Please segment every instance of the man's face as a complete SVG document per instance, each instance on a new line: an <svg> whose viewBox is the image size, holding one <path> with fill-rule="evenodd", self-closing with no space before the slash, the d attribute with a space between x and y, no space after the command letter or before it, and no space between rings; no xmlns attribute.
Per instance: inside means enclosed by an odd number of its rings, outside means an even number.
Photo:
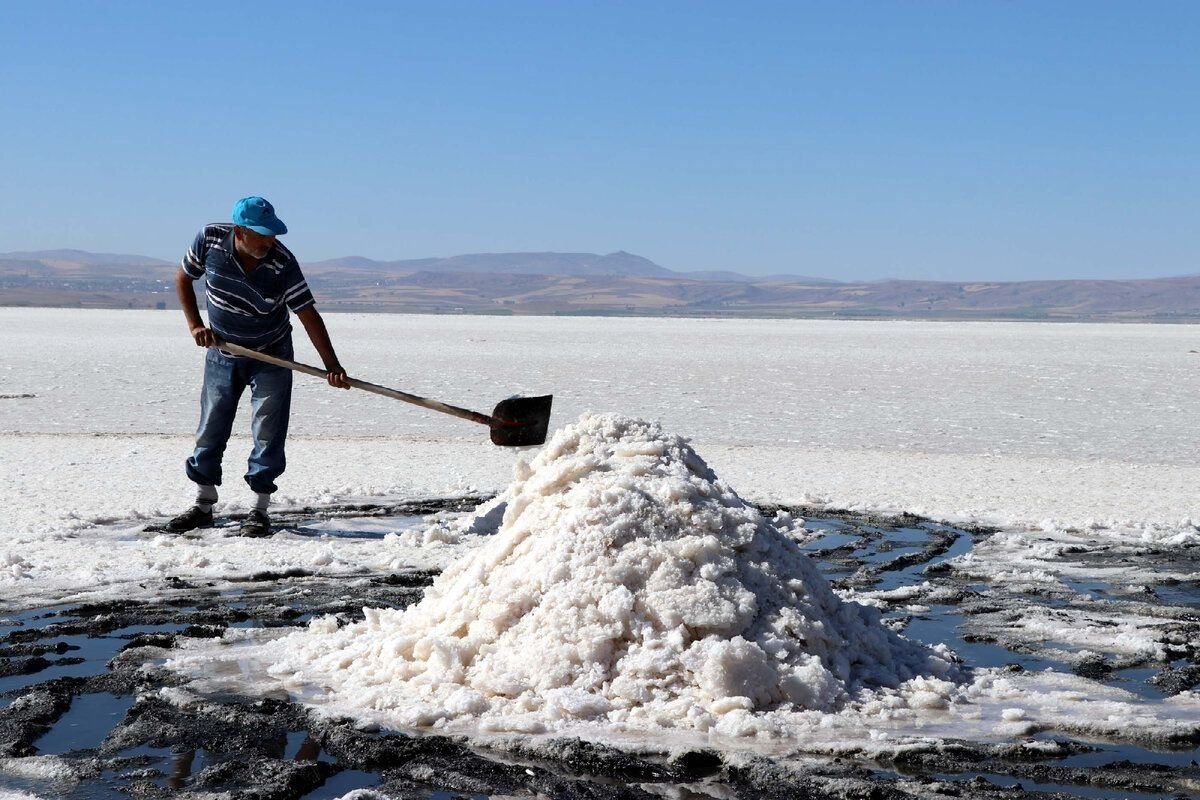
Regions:
<svg viewBox="0 0 1200 800"><path fill-rule="evenodd" d="M238 226L235 230L235 241L242 252L256 259L261 259L265 257L275 242L275 236L260 234L248 228Z"/></svg>

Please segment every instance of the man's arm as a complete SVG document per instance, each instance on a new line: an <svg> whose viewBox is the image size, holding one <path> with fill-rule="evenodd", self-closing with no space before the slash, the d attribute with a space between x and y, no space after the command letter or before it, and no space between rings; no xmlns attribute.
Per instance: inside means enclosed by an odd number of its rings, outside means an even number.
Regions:
<svg viewBox="0 0 1200 800"><path fill-rule="evenodd" d="M339 362L332 345L325 325L322 318L314 305L309 305L296 313L297 318L301 321L310 339L322 360L327 372L327 381L331 386L347 389L351 388L347 380L346 372Z"/></svg>
<svg viewBox="0 0 1200 800"><path fill-rule="evenodd" d="M182 270L176 274L175 283L175 289L190 332L198 346L207 347L215 344L215 338L211 330L206 327L200 315L196 296L193 284L195 280Z"/></svg>

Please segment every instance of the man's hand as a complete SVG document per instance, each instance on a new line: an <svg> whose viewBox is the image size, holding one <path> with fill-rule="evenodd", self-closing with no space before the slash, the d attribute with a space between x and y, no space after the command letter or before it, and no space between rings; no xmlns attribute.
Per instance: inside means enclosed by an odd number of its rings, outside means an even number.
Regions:
<svg viewBox="0 0 1200 800"><path fill-rule="evenodd" d="M191 328L190 332L198 346L203 347L208 347L216 345L217 341L215 336L211 329L202 325Z"/></svg>
<svg viewBox="0 0 1200 800"><path fill-rule="evenodd" d="M331 367L327 366L327 381L330 386L337 388L348 389L352 388L348 382L347 374L344 368L338 363Z"/></svg>
<svg viewBox="0 0 1200 800"><path fill-rule="evenodd" d="M322 319L314 305L310 305L296 313L324 364L327 372L327 381L331 387L346 389L352 388L329 339L328 332Z"/></svg>

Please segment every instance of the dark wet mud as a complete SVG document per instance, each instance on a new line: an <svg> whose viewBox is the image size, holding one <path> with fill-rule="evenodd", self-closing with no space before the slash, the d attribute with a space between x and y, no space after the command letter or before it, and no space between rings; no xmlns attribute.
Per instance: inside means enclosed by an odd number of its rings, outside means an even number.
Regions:
<svg viewBox="0 0 1200 800"><path fill-rule="evenodd" d="M403 608L420 599L434 574L402 570L393 574L333 581L301 573L254 575L231 589L168 581L161 601L123 601L40 609L4 616L0 624L0 790L68 800L183 797L307 800L337 799L358 788L386 798L672 798L679 800L754 798L1135 798L1196 797L1200 786L1200 741L1181 741L1160 749L1045 736L1046 749L955 743L886 760L772 759L700 750L668 759L637 756L575 739L479 746L464 739L361 729L348 721L316 721L285 697L218 697L179 706L166 696L182 679L157 667L154 656L188 638L220 636L229 627L301 625L314 615L340 613L360 619L363 605ZM1073 670L1096 681L1157 698L1187 690L1200 682L1195 627L1200 616L1200 586L1153 587L1154 601L1094 582L1051 597L1025 594L958 575L948 563L992 531L956 528L913 517L880 518L789 509L822 534L804 546L835 586L869 592L923 585L921 591L894 602L885 617L892 627L924 642L946 642L972 667ZM1175 642L1167 663L1104 661L1088 665L1055 659L1056 650L1007 639L979 619L1017 611L1031 603L1043 606L1105 603L1114 615L1159 609L1165 641ZM278 522L301 531L306 524L337 517L411 515L468 510L473 501L453 500L414 504L301 509L277 517Z"/></svg>

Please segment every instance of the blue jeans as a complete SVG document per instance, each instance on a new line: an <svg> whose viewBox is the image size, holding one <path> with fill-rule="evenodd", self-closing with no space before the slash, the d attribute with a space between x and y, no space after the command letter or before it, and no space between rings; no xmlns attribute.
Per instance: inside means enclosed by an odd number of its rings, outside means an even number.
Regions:
<svg viewBox="0 0 1200 800"><path fill-rule="evenodd" d="M293 373L288 369L247 358L229 358L211 347L206 356L200 422L197 430L195 450L186 463L186 475L197 484L220 485L222 477L221 461L231 432L239 401L244 389L249 385L251 394L253 448L249 457L245 481L255 493L272 493L278 488L274 482L286 469L285 442L289 420ZM268 354L289 359L294 356L290 337L265 350Z"/></svg>

